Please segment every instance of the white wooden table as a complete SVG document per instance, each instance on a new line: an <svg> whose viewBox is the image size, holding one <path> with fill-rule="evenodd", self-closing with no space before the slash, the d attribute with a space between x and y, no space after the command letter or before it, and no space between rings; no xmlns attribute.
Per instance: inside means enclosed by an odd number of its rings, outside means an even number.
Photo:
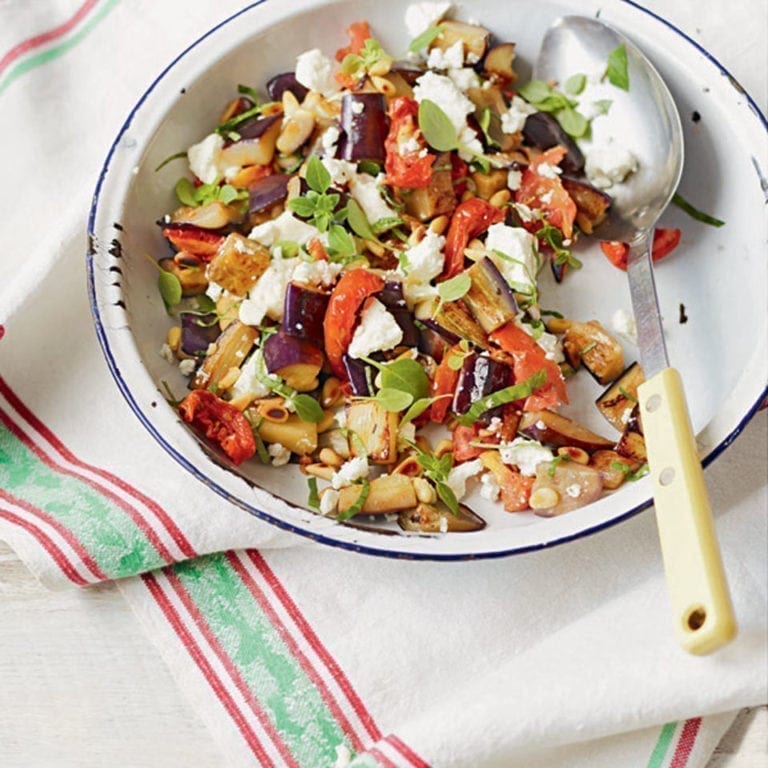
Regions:
<svg viewBox="0 0 768 768"><path fill-rule="evenodd" d="M5 768L100 768L115 766L122 768L192 768L221 765L220 754L202 722L181 695L159 655L142 632L115 585L53 593L42 588L8 547L0 542L0 767ZM729 0L728 4L690 0L645 0L648 7L677 24L712 53L740 80L765 112L766 102L768 3L764 0ZM764 768L768 763L768 712L764 707L742 713L723 741L707 768ZM739 451L738 441L730 450Z"/></svg>

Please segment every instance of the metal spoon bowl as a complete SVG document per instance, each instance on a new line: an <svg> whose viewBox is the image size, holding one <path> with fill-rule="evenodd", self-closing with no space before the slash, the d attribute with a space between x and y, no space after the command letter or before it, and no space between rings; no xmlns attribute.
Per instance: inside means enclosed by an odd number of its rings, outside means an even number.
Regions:
<svg viewBox="0 0 768 768"><path fill-rule="evenodd" d="M535 78L562 83L573 74L602 75L611 53L623 45L627 54L629 91L610 86L611 105L606 115L593 120L592 133L596 144L614 139L638 159L638 167L627 179L609 190L613 200L607 219L594 233L602 240L618 240L629 244L627 270L638 335L638 344L646 381L638 389L638 399L654 493L656 516L676 633L682 647L694 654L710 653L729 642L736 635L736 625L719 550L706 487L679 374L669 364L653 274L651 254L653 228L674 195L682 173L684 151L681 121L671 94L653 65L626 37L597 19L569 15L558 20L546 33L534 71Z"/></svg>

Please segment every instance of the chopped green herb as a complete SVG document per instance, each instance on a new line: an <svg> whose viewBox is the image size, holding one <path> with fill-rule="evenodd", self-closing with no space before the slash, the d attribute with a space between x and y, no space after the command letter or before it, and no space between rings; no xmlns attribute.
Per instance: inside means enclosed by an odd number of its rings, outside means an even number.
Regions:
<svg viewBox="0 0 768 768"><path fill-rule="evenodd" d="M245 96L249 97L255 104L259 104L259 96L256 90L248 86L243 84L239 84L237 88L238 93Z"/></svg>
<svg viewBox="0 0 768 768"><path fill-rule="evenodd" d="M488 395L474 402L467 412L458 419L463 426L472 426L487 410L526 398L546 383L546 372L541 370L524 381L502 389Z"/></svg>
<svg viewBox="0 0 768 768"><path fill-rule="evenodd" d="M401 412L413 405L414 399L412 395L400 389L388 388L381 388L377 394L375 399L380 407L389 412Z"/></svg>
<svg viewBox="0 0 768 768"><path fill-rule="evenodd" d="M381 62L386 62L390 63L394 60L384 50L379 42L373 38L367 38L359 54L355 54L351 53L344 57L341 66L342 73L358 79L366 76L375 65Z"/></svg>
<svg viewBox="0 0 768 768"><path fill-rule="evenodd" d="M557 466L563 462L566 462L571 460L567 454L562 454L557 456L550 462L550 466L548 470L548 476L554 477L556 470Z"/></svg>
<svg viewBox="0 0 768 768"><path fill-rule="evenodd" d="M707 214L699 210L686 200L678 193L675 193L671 202L690 216L696 220L710 225L716 227L721 227L725 225L725 222Z"/></svg>
<svg viewBox="0 0 768 768"><path fill-rule="evenodd" d="M315 511L319 511L320 507L320 502L317 483L317 478L313 477L309 477L307 482L309 489L308 506Z"/></svg>
<svg viewBox="0 0 768 768"><path fill-rule="evenodd" d="M161 380L161 384L165 391L166 395L166 400L171 407L176 408L183 402L183 399L178 399L173 393L170 388L168 384L165 380Z"/></svg>
<svg viewBox="0 0 768 768"><path fill-rule="evenodd" d="M228 120L216 127L215 132L227 138L231 138L230 134L234 133L236 128L245 122L261 114L263 106L256 105L252 108L241 113Z"/></svg>
<svg viewBox="0 0 768 768"><path fill-rule="evenodd" d="M458 148L458 141L456 128L446 113L433 101L425 99L420 102L418 112L418 123L424 137L429 145L440 152L452 151Z"/></svg>
<svg viewBox="0 0 768 768"><path fill-rule="evenodd" d="M158 287L167 311L170 313L170 310L181 302L183 293L181 283L176 275L161 268L158 277Z"/></svg>
<svg viewBox="0 0 768 768"><path fill-rule="evenodd" d="M182 151L174 154L170 156L165 159L155 168L155 172L159 171L169 163L177 159L186 158L187 156L187 151Z"/></svg>
<svg viewBox="0 0 768 768"><path fill-rule="evenodd" d="M421 398L414 401L405 413L404 413L399 425L401 428L418 417L428 409L432 404L432 403L441 398Z"/></svg>
<svg viewBox="0 0 768 768"><path fill-rule="evenodd" d="M589 122L580 112L570 107L567 107L557 113L556 117L564 131L573 138L581 138L585 136L590 127Z"/></svg>
<svg viewBox="0 0 768 768"><path fill-rule="evenodd" d="M575 269L583 267L581 261L574 256L570 250L563 245L564 240L561 230L548 224L544 224L544 226L536 232L536 237L549 245L555 253L555 263L558 265L566 265Z"/></svg>
<svg viewBox="0 0 768 768"><path fill-rule="evenodd" d="M328 240L329 248L333 257L340 257L344 258L357 255L357 252L354 240L343 226L336 224L332 224L329 229Z"/></svg>
<svg viewBox="0 0 768 768"><path fill-rule="evenodd" d="M596 348L597 344L596 342L591 342L579 351L579 356L582 357L586 355L591 351Z"/></svg>
<svg viewBox="0 0 768 768"><path fill-rule="evenodd" d="M545 100L551 93L552 89L547 83L541 80L531 80L526 83L517 89L517 94L530 103L535 105Z"/></svg>
<svg viewBox="0 0 768 768"><path fill-rule="evenodd" d="M306 172L306 182L311 189L321 194L325 193L331 185L332 179L331 175L322 162L316 155L312 155L308 162Z"/></svg>
<svg viewBox="0 0 768 768"><path fill-rule="evenodd" d="M630 466L622 462L617 461L613 461L610 466L614 470L622 471L625 475L625 479L630 482L636 481L648 474L649 468L647 463L642 464L634 473Z"/></svg>
<svg viewBox="0 0 768 768"><path fill-rule="evenodd" d="M453 302L463 297L470 290L472 283L471 278L467 272L462 272L454 277L444 281L438 284L438 294L441 300L445 302Z"/></svg>
<svg viewBox="0 0 768 768"><path fill-rule="evenodd" d="M628 60L626 46L622 43L609 54L607 66L602 79L607 79L614 86L623 90L628 91L630 85L628 67Z"/></svg>
<svg viewBox="0 0 768 768"><path fill-rule="evenodd" d="M378 176L382 172L382 168L381 164L374 161L365 160L360 162L358 165L358 169L359 173L365 173L374 177Z"/></svg>
<svg viewBox="0 0 768 768"><path fill-rule="evenodd" d="M414 39L410 44L408 50L412 53L418 53L431 45L443 32L445 28L439 25L437 26L432 26L428 28Z"/></svg>
<svg viewBox="0 0 768 768"><path fill-rule="evenodd" d="M586 75L582 74L574 74L565 81L564 87L566 94L573 96L577 96L584 90L587 80Z"/></svg>
<svg viewBox="0 0 768 768"><path fill-rule="evenodd" d="M627 391L623 386L619 386L619 392L628 400L634 403L638 402L637 398Z"/></svg>
<svg viewBox="0 0 768 768"><path fill-rule="evenodd" d="M360 487L361 489L356 501L342 513L338 514L336 519L339 521L346 521L362 510L370 492L370 482L366 479L364 479Z"/></svg>
<svg viewBox="0 0 768 768"><path fill-rule="evenodd" d="M487 145L490 147L494 146L499 147L499 143L491 136L490 131L494 115L498 121L498 116L487 106L482 112L478 122L484 136Z"/></svg>
<svg viewBox="0 0 768 768"><path fill-rule="evenodd" d="M435 485L436 490L439 497L453 515L458 516L460 513L458 501L452 488L446 482L437 482Z"/></svg>
<svg viewBox="0 0 768 768"><path fill-rule="evenodd" d="M362 209L356 201L352 199L348 201L347 210L347 222L354 233L365 240L377 241L377 239Z"/></svg>
<svg viewBox="0 0 768 768"><path fill-rule="evenodd" d="M248 190L239 190L229 184L220 185L216 183L212 184L202 184L196 187L187 177L181 177L175 187L176 196L182 204L191 207L197 207L215 202L221 202L228 205L238 201L244 201L248 199Z"/></svg>

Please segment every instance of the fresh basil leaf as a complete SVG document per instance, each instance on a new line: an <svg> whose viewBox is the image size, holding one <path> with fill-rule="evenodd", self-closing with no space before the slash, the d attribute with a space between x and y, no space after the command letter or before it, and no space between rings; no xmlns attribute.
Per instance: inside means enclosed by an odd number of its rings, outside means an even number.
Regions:
<svg viewBox="0 0 768 768"><path fill-rule="evenodd" d="M470 290L472 283L471 278L468 273L462 272L454 277L439 283L437 287L438 294L443 301L448 302L452 302L461 298Z"/></svg>
<svg viewBox="0 0 768 768"><path fill-rule="evenodd" d="M162 298L167 310L177 306L181 301L183 293L181 283L176 275L165 270L161 269L158 276L158 287Z"/></svg>
<svg viewBox="0 0 768 768"><path fill-rule="evenodd" d="M376 401L380 407L389 412L401 412L413 405L414 399L412 395L400 389L388 388L381 388L377 394Z"/></svg>
<svg viewBox="0 0 768 768"><path fill-rule="evenodd" d="M487 410L526 398L546 383L546 372L541 370L524 381L494 392L474 402L467 412L458 419L463 426L472 426Z"/></svg>
<svg viewBox="0 0 768 768"><path fill-rule="evenodd" d="M309 493L308 502L308 506L315 511L319 511L320 507L320 502L317 483L317 478L313 477L309 477L308 480Z"/></svg>
<svg viewBox="0 0 768 768"><path fill-rule="evenodd" d="M448 152L458 148L457 131L451 120L441 108L433 101L426 99L420 102L418 113L418 123L424 137L430 146L441 152Z"/></svg>
<svg viewBox="0 0 768 768"><path fill-rule="evenodd" d="M347 509L343 513L339 513L336 518L339 521L346 521L361 511L368 497L370 490L370 483L367 479L362 482L360 493L354 503Z"/></svg>
<svg viewBox="0 0 768 768"><path fill-rule="evenodd" d="M437 482L435 487L438 495L445 505L453 515L457 516L460 514L458 501L452 488L446 482Z"/></svg>
<svg viewBox="0 0 768 768"><path fill-rule="evenodd" d="M317 401L309 395L305 394L297 394L288 399L292 403L299 418L303 421L310 423L318 423L323 419L324 415L323 409Z"/></svg>
<svg viewBox="0 0 768 768"><path fill-rule="evenodd" d="M585 74L575 74L567 79L564 85L564 89L567 94L573 96L579 95L585 88L587 79Z"/></svg>
<svg viewBox="0 0 768 768"><path fill-rule="evenodd" d="M416 400L428 397L429 393L429 380L426 373L421 365L411 358L402 358L380 367L382 389L397 389L407 393Z"/></svg>
<svg viewBox="0 0 768 768"><path fill-rule="evenodd" d="M329 227L328 242L329 248L338 255L343 256L350 256L356 254L356 248L354 240L344 227L334 224Z"/></svg>
<svg viewBox="0 0 768 768"><path fill-rule="evenodd" d="M628 60L626 46L622 43L609 54L607 66L602 79L607 79L612 85L623 90L628 91L630 86L628 67Z"/></svg>
<svg viewBox="0 0 768 768"><path fill-rule="evenodd" d="M415 400L404 414L400 422L400 428L417 418L427 410L437 398L421 398L416 400Z"/></svg>
<svg viewBox="0 0 768 768"><path fill-rule="evenodd" d="M445 28L439 25L437 26L431 26L415 38L413 40L410 44L408 50L412 53L418 53L427 47L442 34Z"/></svg>
<svg viewBox="0 0 768 768"><path fill-rule="evenodd" d="M332 178L330 173L325 167L322 162L316 155L312 155L309 160L306 171L306 181L310 189L320 194L325 193L331 185Z"/></svg>
<svg viewBox="0 0 768 768"><path fill-rule="evenodd" d="M379 219L372 224L372 231L377 235L387 231L396 227L403 223L403 219L396 216L391 216Z"/></svg>
<svg viewBox="0 0 768 768"><path fill-rule="evenodd" d="M682 197L679 193L675 193L671 202L690 216L696 220L710 225L716 227L724 226L725 222L707 214L698 209Z"/></svg>

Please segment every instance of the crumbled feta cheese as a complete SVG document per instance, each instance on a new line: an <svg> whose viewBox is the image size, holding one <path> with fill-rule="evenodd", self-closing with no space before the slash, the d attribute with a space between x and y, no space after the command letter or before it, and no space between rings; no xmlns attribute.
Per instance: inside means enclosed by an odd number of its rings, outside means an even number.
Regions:
<svg viewBox="0 0 768 768"><path fill-rule="evenodd" d="M354 333L347 352L350 357L354 358L369 357L373 352L393 349L403 340L403 332L393 316L378 299L368 299L360 316L360 321Z"/></svg>
<svg viewBox="0 0 768 768"><path fill-rule="evenodd" d="M466 125L466 116L475 111L475 106L457 87L449 77L441 75L428 71L417 80L413 90L414 99L420 103L425 100L433 101L447 116L455 127L458 134Z"/></svg>
<svg viewBox="0 0 768 768"><path fill-rule="evenodd" d="M517 324L529 335L534 339L539 347L544 351L547 358L557 363L563 362L565 358L562 347L562 342L556 335L543 331L537 334L529 324L521 322Z"/></svg>
<svg viewBox="0 0 768 768"><path fill-rule="evenodd" d="M272 458L271 462L272 466L278 467L286 465L290 461L291 451L280 443L271 443L268 448L268 453Z"/></svg>
<svg viewBox="0 0 768 768"><path fill-rule="evenodd" d="M321 515L328 515L336 511L340 494L339 491L332 488L327 488L322 494L320 498L319 511Z"/></svg>
<svg viewBox="0 0 768 768"><path fill-rule="evenodd" d="M369 472L369 468L367 458L363 456L350 459L343 463L341 467L332 475L331 482L332 488L336 490L346 487L354 483L355 481L367 478Z"/></svg>
<svg viewBox="0 0 768 768"><path fill-rule="evenodd" d="M468 480L483 471L483 465L479 458L453 466L446 479L446 483L455 494L457 500L461 500L467 493L466 484Z"/></svg>
<svg viewBox="0 0 768 768"><path fill-rule="evenodd" d="M466 162L471 162L474 157L483 154L483 147L475 131L467 125L460 131L458 139L461 146L459 153L460 158Z"/></svg>
<svg viewBox="0 0 768 768"><path fill-rule="evenodd" d="M494 416L491 420L487 428L487 433L494 434L499 433L503 426L503 422L501 418Z"/></svg>
<svg viewBox="0 0 768 768"><path fill-rule="evenodd" d="M490 501L493 502L497 501L500 495L501 489L493 473L489 472L485 472L480 477L481 484L480 493L481 497Z"/></svg>
<svg viewBox="0 0 768 768"><path fill-rule="evenodd" d="M442 273L444 266L444 257L443 250L445 243L445 237L428 229L422 240L403 254L401 268L405 275L421 282L428 282Z"/></svg>
<svg viewBox="0 0 768 768"><path fill-rule="evenodd" d="M516 191L520 188L522 179L522 171L513 169L508 172L507 181L507 187L512 191Z"/></svg>
<svg viewBox="0 0 768 768"><path fill-rule="evenodd" d="M167 362L172 364L176 362L176 359L173 351L169 344L164 343L160 350L160 356Z"/></svg>
<svg viewBox="0 0 768 768"><path fill-rule="evenodd" d="M457 68L449 69L447 73L448 76L460 91L465 92L469 89L480 85L480 78L474 69L466 67L464 68Z"/></svg>
<svg viewBox="0 0 768 768"><path fill-rule="evenodd" d="M194 145L188 149L187 154L191 172L205 184L214 184L222 174L220 166L222 150L224 146L224 138L218 134L214 133L209 135L199 143Z"/></svg>
<svg viewBox="0 0 768 768"><path fill-rule="evenodd" d="M567 486L565 490L567 495L572 498L578 498L581 494L581 487L577 484L573 484L568 486Z"/></svg>
<svg viewBox="0 0 768 768"><path fill-rule="evenodd" d="M343 408L335 412L335 421L339 428L342 429L346 428L347 424L347 413Z"/></svg>
<svg viewBox="0 0 768 768"><path fill-rule="evenodd" d="M331 157L335 154L337 143L341 134L340 129L334 125L330 125L324 132L321 137L321 143L325 155Z"/></svg>
<svg viewBox="0 0 768 768"><path fill-rule="evenodd" d="M321 160L324 166L331 176L331 183L335 186L346 186L357 173L357 169L356 164L348 161L326 157Z"/></svg>
<svg viewBox="0 0 768 768"><path fill-rule="evenodd" d="M300 261L294 270L292 276L292 281L306 285L320 287L329 287L333 285L342 268L341 264L320 260L312 262Z"/></svg>
<svg viewBox="0 0 768 768"><path fill-rule="evenodd" d="M256 398L266 397L270 393L270 389L261 382L256 376L259 356L254 353L245 363L241 368L240 374L234 385L230 388L230 394L232 399L249 396Z"/></svg>
<svg viewBox="0 0 768 768"><path fill-rule="evenodd" d="M383 219L395 218L397 214L385 201L379 188L384 182L384 174L374 177L364 172L353 176L349 181L349 188L352 196L366 215L369 223L373 224Z"/></svg>
<svg viewBox="0 0 768 768"><path fill-rule="evenodd" d="M427 63L429 69L445 70L462 68L464 63L463 43L460 39L446 50L436 47L432 48L429 52Z"/></svg>
<svg viewBox="0 0 768 768"><path fill-rule="evenodd" d="M441 516L439 523L439 531L444 534L448 532L448 520L446 516Z"/></svg>
<svg viewBox="0 0 768 768"><path fill-rule="evenodd" d="M411 444L415 443L416 439L416 427L413 422L409 422L399 427L397 438L398 451L403 451L409 448Z"/></svg>
<svg viewBox="0 0 768 768"><path fill-rule="evenodd" d="M503 132L509 134L514 134L523 129L527 117L537 111L533 106L529 104L520 97L514 95L507 111L501 115L501 127Z"/></svg>
<svg viewBox="0 0 768 768"><path fill-rule="evenodd" d="M298 56L296 63L295 76L298 82L311 90L326 96L331 96L338 92L339 87L334 78L333 69L333 62L317 48L306 51Z"/></svg>
<svg viewBox="0 0 768 768"><path fill-rule="evenodd" d="M214 302L218 301L224 292L224 288L218 284L213 281L209 281L205 294Z"/></svg>
<svg viewBox="0 0 768 768"><path fill-rule="evenodd" d="M185 376L189 376L193 374L195 370L197 365L195 360L191 359L184 359L179 362L178 367L180 372Z"/></svg>
<svg viewBox="0 0 768 768"><path fill-rule="evenodd" d="M294 242L300 245L306 244L310 239L319 235L318 230L313 226L295 217L290 210L286 210L276 218L263 223L252 229L248 238L254 240L265 246L270 247L281 241L287 241Z"/></svg>
<svg viewBox="0 0 768 768"><path fill-rule="evenodd" d="M611 323L613 330L620 336L637 345L637 328L635 319L633 315L623 309L619 309L612 315Z"/></svg>
<svg viewBox="0 0 768 768"><path fill-rule="evenodd" d="M562 170L559 166L555 166L548 163L541 163L536 166L536 171L540 177L551 179L557 179L562 172Z"/></svg>
<svg viewBox="0 0 768 768"><path fill-rule="evenodd" d="M416 153L421 150L421 146L418 140L415 136L409 136L409 137L398 141L398 154L405 155Z"/></svg>
<svg viewBox="0 0 768 768"><path fill-rule="evenodd" d="M296 267L299 262L298 258L287 259L273 258L269 266L250 291L247 298L241 303L239 310L239 320L247 325L257 326L261 324L265 316L278 322L282 321L283 315L284 295Z"/></svg>
<svg viewBox="0 0 768 768"><path fill-rule="evenodd" d="M535 221L537 218L537 213L533 211L530 207L522 203L513 203L512 207L518 215L521 221L528 223Z"/></svg>
<svg viewBox="0 0 768 768"><path fill-rule="evenodd" d="M512 286L535 287L535 281L537 270L537 260L536 242L534 236L521 227L511 227L502 223L497 223L489 227L485 245L491 259L507 282Z"/></svg>
<svg viewBox="0 0 768 768"><path fill-rule="evenodd" d="M524 438L516 438L510 443L500 443L499 450L502 461L506 464L517 466L523 476L534 476L536 472L536 466L542 462L551 462L554 457L551 450L547 448L537 441Z"/></svg>
<svg viewBox="0 0 768 768"><path fill-rule="evenodd" d="M587 150L585 161L585 172L590 182L600 189L610 189L614 184L623 182L629 174L637 170L638 166L638 160L631 152L611 139L609 142L603 145L599 145Z"/></svg>
<svg viewBox="0 0 768 768"><path fill-rule="evenodd" d="M451 2L420 2L411 4L406 10L405 15L405 24L409 35L413 40L429 28L437 24L445 15L451 7Z"/></svg>

